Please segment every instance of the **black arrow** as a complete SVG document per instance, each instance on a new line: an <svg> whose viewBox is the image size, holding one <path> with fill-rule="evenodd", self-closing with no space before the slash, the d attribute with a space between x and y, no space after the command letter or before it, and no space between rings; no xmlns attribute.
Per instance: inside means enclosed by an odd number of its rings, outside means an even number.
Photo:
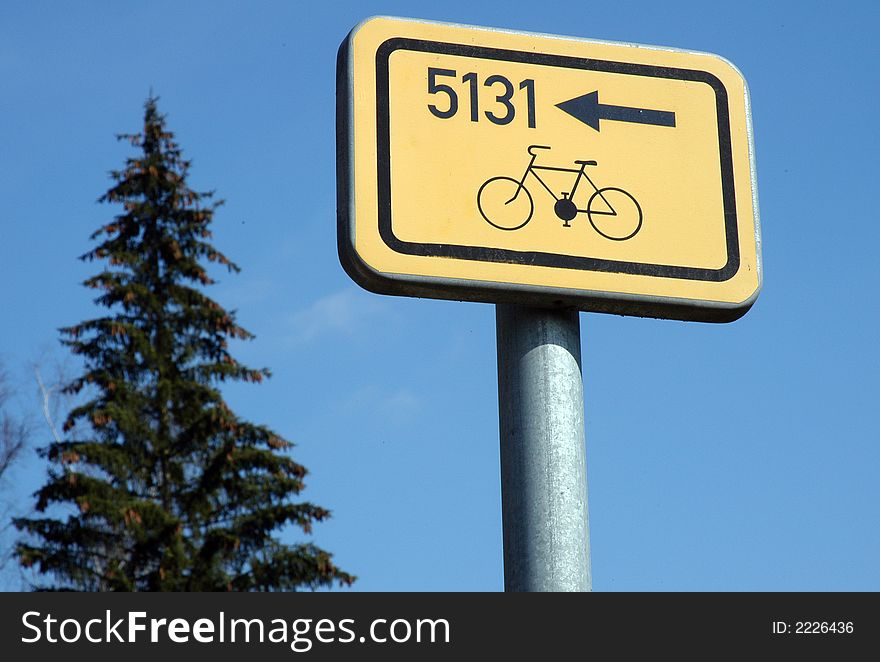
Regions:
<svg viewBox="0 0 880 662"><path fill-rule="evenodd" d="M610 120L661 126L675 127L675 113L670 111L664 111L600 104L598 98L598 90L560 103L557 107L598 131L600 130L600 120Z"/></svg>

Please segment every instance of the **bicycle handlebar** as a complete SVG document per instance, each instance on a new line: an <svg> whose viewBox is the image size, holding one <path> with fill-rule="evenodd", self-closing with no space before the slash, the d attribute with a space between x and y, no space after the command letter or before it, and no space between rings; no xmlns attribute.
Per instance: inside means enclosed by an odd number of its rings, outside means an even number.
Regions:
<svg viewBox="0 0 880 662"><path fill-rule="evenodd" d="M548 150L552 148L550 146L538 145L532 145L527 148L528 153L533 156L538 156L531 150L538 149L544 149Z"/></svg>

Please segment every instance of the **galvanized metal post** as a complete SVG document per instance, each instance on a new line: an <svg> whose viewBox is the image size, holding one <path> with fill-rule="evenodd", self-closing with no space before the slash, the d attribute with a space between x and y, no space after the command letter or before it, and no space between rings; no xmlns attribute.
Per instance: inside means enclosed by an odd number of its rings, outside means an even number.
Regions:
<svg viewBox="0 0 880 662"><path fill-rule="evenodd" d="M496 310L500 427L505 591L588 591L592 589L590 560L585 447L583 385L581 367L579 318L577 312L498 304Z"/></svg>

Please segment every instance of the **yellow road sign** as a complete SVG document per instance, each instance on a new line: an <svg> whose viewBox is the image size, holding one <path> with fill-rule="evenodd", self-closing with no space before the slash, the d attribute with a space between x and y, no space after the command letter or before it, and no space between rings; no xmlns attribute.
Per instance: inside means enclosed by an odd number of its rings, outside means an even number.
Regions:
<svg viewBox="0 0 880 662"><path fill-rule="evenodd" d="M657 48L389 18L371 18L354 29L340 48L337 77L338 238L341 263L359 285L376 292L452 299L567 306L614 313L709 321L730 321L743 315L753 303L761 286L761 258L748 95L743 77L729 62L713 55Z"/></svg>

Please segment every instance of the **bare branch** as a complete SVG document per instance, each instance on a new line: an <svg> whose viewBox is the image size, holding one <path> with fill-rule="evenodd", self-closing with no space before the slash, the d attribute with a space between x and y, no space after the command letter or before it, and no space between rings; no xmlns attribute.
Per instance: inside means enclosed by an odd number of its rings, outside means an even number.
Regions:
<svg viewBox="0 0 880 662"><path fill-rule="evenodd" d="M6 373L0 369L0 479L15 462L26 446L29 432L28 428L25 422L16 419L7 411L7 404L11 397L11 391L8 385Z"/></svg>
<svg viewBox="0 0 880 662"><path fill-rule="evenodd" d="M21 457L28 445L31 429L25 418L14 417L10 410L13 392L10 386L7 372L0 365L0 481L8 476L9 471ZM10 499L5 492L7 486L2 484L4 491L3 497L0 501L0 572L0 581L3 589L14 586L9 567L14 554L14 545L8 537L13 528L13 515L17 510L14 499Z"/></svg>
<svg viewBox="0 0 880 662"><path fill-rule="evenodd" d="M39 368L35 366L34 371L36 380L41 394L43 414L55 442L60 443L61 437L58 432L53 419L50 406L52 393L56 388L56 386L46 387L41 378Z"/></svg>

